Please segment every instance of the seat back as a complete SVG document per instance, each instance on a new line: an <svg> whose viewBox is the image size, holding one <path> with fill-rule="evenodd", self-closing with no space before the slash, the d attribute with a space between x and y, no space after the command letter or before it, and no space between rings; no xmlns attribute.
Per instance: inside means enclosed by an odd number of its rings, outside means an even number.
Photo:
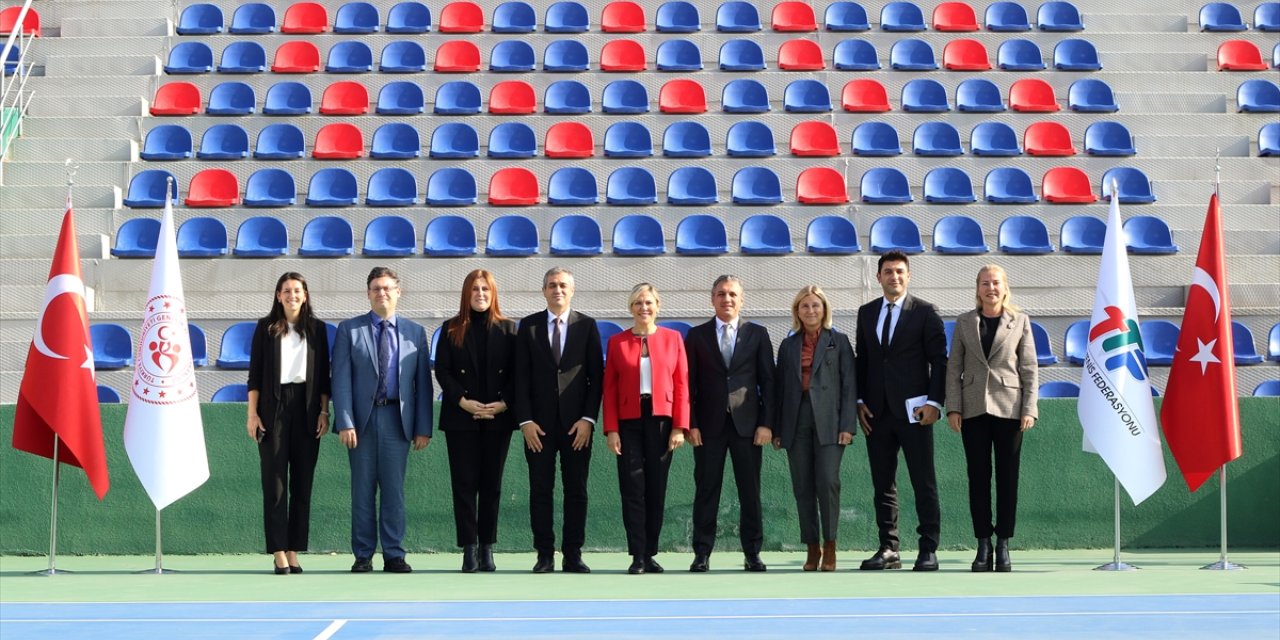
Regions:
<svg viewBox="0 0 1280 640"><path fill-rule="evenodd" d="M1089 125L1085 132L1084 145L1085 151L1091 155L1108 156L1127 156L1137 154L1132 135L1120 122L1098 121Z"/></svg>
<svg viewBox="0 0 1280 640"><path fill-rule="evenodd" d="M168 74L197 74L210 72L213 68L213 54L209 46L202 42L192 41L178 43L170 51L163 71Z"/></svg>
<svg viewBox="0 0 1280 640"><path fill-rule="evenodd" d="M231 34L264 34L276 31L276 16L274 8L264 3L248 3L237 6L228 29Z"/></svg>
<svg viewBox="0 0 1280 640"><path fill-rule="evenodd" d="M824 23L826 30L840 32L865 31L870 29L869 19L865 8L860 3L842 0L828 4L824 14Z"/></svg>
<svg viewBox="0 0 1280 640"><path fill-rule="evenodd" d="M1102 195L1104 199L1110 199L1113 192L1113 182L1115 182L1115 192L1119 198L1119 202L1126 204L1151 203L1156 201L1151 182L1143 171L1132 167L1115 167L1105 172L1102 178Z"/></svg>
<svg viewBox="0 0 1280 640"><path fill-rule="evenodd" d="M224 16L220 7L207 3L200 3L189 5L183 9L175 29L179 35L205 35L222 33L224 24ZM7 24L5 20L0 20L0 32L6 33L12 29L12 25ZM13 7L3 10L7 12L19 7ZM31 21L29 16L24 22ZM28 16L35 12L29 11Z"/></svg>
<svg viewBox="0 0 1280 640"><path fill-rule="evenodd" d="M1167 223L1160 218L1153 216L1133 216L1124 221L1123 230L1126 246L1130 253L1139 254L1168 255L1176 253L1179 249L1177 245L1173 243L1172 233Z"/></svg>
<svg viewBox="0 0 1280 640"><path fill-rule="evenodd" d="M567 1L555 2L548 6L544 18L544 29L550 33L577 33L589 31L589 18L586 8L578 2Z"/></svg>
<svg viewBox="0 0 1280 640"><path fill-rule="evenodd" d="M449 73L471 73L479 70L481 61L479 48L472 41L462 40L446 41L437 48L435 53L433 67L436 72Z"/></svg>
<svg viewBox="0 0 1280 640"><path fill-rule="evenodd" d="M1198 23L1201 31L1218 31L1229 32L1244 31L1249 28L1244 22L1239 10L1233 4L1222 2L1213 2L1205 4L1200 10Z"/></svg>
<svg viewBox="0 0 1280 640"><path fill-rule="evenodd" d="M822 51L817 42L810 40L797 39L786 41L780 46L777 57L779 69L786 70L812 71L825 69Z"/></svg>
<svg viewBox="0 0 1280 640"><path fill-rule="evenodd" d="M626 158L636 158L653 156L653 147L650 132L644 124L632 121L614 123L606 130L603 145L605 157Z"/></svg>
<svg viewBox="0 0 1280 640"><path fill-rule="evenodd" d="M401 167L384 167L373 172L368 181L366 192L366 205L373 207L410 206L418 204L416 179L412 173ZM411 233L409 243L411 248L415 240ZM368 247L368 230L366 230L366 250Z"/></svg>
<svg viewBox="0 0 1280 640"><path fill-rule="evenodd" d="M450 167L439 169L432 173L428 180L426 195L426 204L433 206L463 206L475 204L477 200L477 188L474 176L466 169Z"/></svg>
<svg viewBox="0 0 1280 640"><path fill-rule="evenodd" d="M312 154L314 158L329 159L352 159L364 156L363 135L359 128L349 123L334 123L323 126L317 133Z"/></svg>
<svg viewBox="0 0 1280 640"><path fill-rule="evenodd" d="M377 32L380 24L378 9L368 2L354 1L346 3L339 7L334 19L333 33L347 33L364 34Z"/></svg>
<svg viewBox="0 0 1280 640"><path fill-rule="evenodd" d="M767 91L762 83L749 79L737 79L729 82L725 85L722 94L722 108L725 112L734 113L765 113L771 109Z"/></svg>
<svg viewBox="0 0 1280 640"><path fill-rule="evenodd" d="M891 124L875 121L869 121L858 125L854 130L852 140L852 147L854 155L869 156L890 156L899 155L903 152L899 140L898 132Z"/></svg>
<svg viewBox="0 0 1280 640"><path fill-rule="evenodd" d="M386 83L379 92L377 100L376 113L384 115L411 115L425 112L425 98L420 86L412 82L400 81Z"/></svg>
<svg viewBox="0 0 1280 640"><path fill-rule="evenodd" d="M1254 15L1254 28L1266 32L1271 32L1280 31L1280 2L1262 2L1256 7Z"/></svg>
<svg viewBox="0 0 1280 640"><path fill-rule="evenodd" d="M948 32L957 32L978 31L980 28L977 22L976 14L972 6L964 2L943 2L935 7L932 19L934 30Z"/></svg>
<svg viewBox="0 0 1280 640"><path fill-rule="evenodd" d="M456 1L445 4L440 13L438 28L441 33L478 33L483 30L484 14L482 9L477 3L462 1Z"/></svg>
<svg viewBox="0 0 1280 640"><path fill-rule="evenodd" d="M844 110L850 112L874 113L890 111L892 107L889 102L886 88L879 81L871 79L855 79L846 83L842 91L841 103Z"/></svg>
<svg viewBox="0 0 1280 640"><path fill-rule="evenodd" d="M790 138L790 150L793 155L800 156L836 156L842 154L834 127L830 124L820 121L799 122L793 129Z"/></svg>
<svg viewBox="0 0 1280 640"><path fill-rule="evenodd" d="M1067 156L1074 155L1077 151L1073 144L1069 130L1058 121L1042 121L1033 123L1027 127L1024 136L1024 148L1028 154L1038 156Z"/></svg>
<svg viewBox="0 0 1280 640"><path fill-rule="evenodd" d="M1019 2L1000 1L989 4L983 17L988 31L1005 32L1030 31L1031 27L1027 12Z"/></svg>
<svg viewBox="0 0 1280 640"><path fill-rule="evenodd" d="M478 134L470 124L455 122L440 124L432 133L430 140L429 156L433 158L450 159L461 159L478 157L479 148ZM401 128L392 131L407 136L412 134L412 146L406 144L402 147L418 151L417 132L403 123L391 123L398 124L402 127L408 127L408 132ZM375 132L375 147L377 140L377 136ZM379 132L384 128L380 127Z"/></svg>
<svg viewBox="0 0 1280 640"><path fill-rule="evenodd" d="M1047 330L1039 322L1031 321L1031 328L1039 366L1046 366L1054 364L1059 360L1053 352Z"/></svg>
<svg viewBox="0 0 1280 640"><path fill-rule="evenodd" d="M1280 84L1268 80L1258 79L1251 79L1240 84L1237 91L1237 111L1246 112L1273 113L1280 112Z"/></svg>
<svg viewBox="0 0 1280 640"><path fill-rule="evenodd" d="M997 50L997 64L1000 69L1014 71L1033 71L1045 69L1045 65L1040 48L1034 41L1026 39L1012 38L1002 42Z"/></svg>
<svg viewBox="0 0 1280 640"><path fill-rule="evenodd" d="M757 214L745 219L740 229L739 239L741 253L749 255L784 255L793 252L789 228L786 222L780 217L768 214Z"/></svg>
<svg viewBox="0 0 1280 640"><path fill-rule="evenodd" d="M495 33L530 33L535 30L537 18L533 6L528 3L520 1L506 1L494 8L491 18L491 30Z"/></svg>
<svg viewBox="0 0 1280 640"><path fill-rule="evenodd" d="M655 61L655 67L660 71L697 71L703 68L700 49L693 41L680 39L669 39L664 41L658 46Z"/></svg>
<svg viewBox="0 0 1280 640"><path fill-rule="evenodd" d="M1037 13L1037 25L1041 31L1082 31L1085 27L1079 11L1072 3L1064 1L1052 1L1041 4Z"/></svg>
<svg viewBox="0 0 1280 640"><path fill-rule="evenodd" d="M1025 78L1015 82L1011 85L1009 97L1009 105L1014 111L1027 112L1057 112L1060 108L1056 101L1053 89L1046 81L1033 78Z"/></svg>
<svg viewBox="0 0 1280 640"><path fill-rule="evenodd" d="M1068 253L1087 254L1097 255L1102 253L1106 230L1106 224L1103 220L1089 216L1074 216L1064 221L1060 231L1061 250Z"/></svg>
<svg viewBox="0 0 1280 640"><path fill-rule="evenodd" d="M762 30L758 11L753 3L737 0L732 0L720 4L716 13L716 30L722 32L755 32Z"/></svg>
<svg viewBox="0 0 1280 640"><path fill-rule="evenodd" d="M1021 155L1022 151L1018 141L1017 133L1007 123L996 121L981 122L973 128L970 137L970 150L974 155L987 156L1014 156Z"/></svg>
<svg viewBox="0 0 1280 640"><path fill-rule="evenodd" d="M877 51L873 43L865 39L850 38L839 41L833 51L833 66L839 70L845 70L864 71L877 70L881 68Z"/></svg>
<svg viewBox="0 0 1280 640"><path fill-rule="evenodd" d="M734 174L731 187L731 196L733 203L748 205L767 205L781 203L782 199L780 180L778 176L773 170L766 167L745 167Z"/></svg>
<svg viewBox="0 0 1280 640"><path fill-rule="evenodd" d="M723 223L720 219L710 215L698 214L688 216L681 220L677 227L676 236L676 253L687 255L717 255L727 253L728 249L727 234Z"/></svg>
<svg viewBox="0 0 1280 640"><path fill-rule="evenodd" d="M1055 399L1062 398L1075 398L1079 396L1080 388L1076 383L1068 381L1049 381L1040 384L1038 390L1038 397L1043 398Z"/></svg>
<svg viewBox="0 0 1280 640"><path fill-rule="evenodd" d="M1249 71L1264 70L1268 69L1268 64L1262 60L1262 53L1257 45L1247 40L1227 40L1220 44L1217 51L1217 68L1221 71Z"/></svg>
<svg viewBox="0 0 1280 640"><path fill-rule="evenodd" d="M429 8L425 4L415 1L404 1L393 5L389 11L386 26L386 33L428 33L431 23L431 16Z"/></svg>
<svg viewBox="0 0 1280 640"><path fill-rule="evenodd" d="M930 79L918 78L910 81L904 85L902 92L902 107L905 111L920 112L945 112L951 109L946 90L940 82Z"/></svg>
<svg viewBox="0 0 1280 640"><path fill-rule="evenodd" d="M286 8L281 27L281 33L308 34L322 33L329 30L329 21L327 11L323 5L313 2L297 2Z"/></svg>
<svg viewBox="0 0 1280 640"><path fill-rule="evenodd" d="M922 12L920 8L911 2L895 2L886 3L881 12L880 21L882 30L896 32L924 31L926 29Z"/></svg>
<svg viewBox="0 0 1280 640"><path fill-rule="evenodd" d="M308 185L306 201L307 206L326 207L348 206L356 204L358 188L355 175L347 169L333 167L321 169L313 175Z"/></svg>
<svg viewBox="0 0 1280 640"><path fill-rule="evenodd" d="M371 71L373 67L372 51L368 45L358 40L350 40L336 43L329 50L325 68L327 73L361 73Z"/></svg>
<svg viewBox="0 0 1280 640"><path fill-rule="evenodd" d="M1083 112L1114 112L1119 109L1111 89L1106 83L1099 79L1087 78L1071 83L1068 93L1068 105L1071 110Z"/></svg>
<svg viewBox="0 0 1280 640"><path fill-rule="evenodd" d="M178 194L178 188L176 179L172 173L168 171L155 169L149 169L138 172L131 178L127 194L123 201L124 205L134 208L159 208L164 206L167 184L170 199L173 204L177 204Z"/></svg>
<svg viewBox="0 0 1280 640"><path fill-rule="evenodd" d="M256 170L247 180L244 193L243 204L248 207L282 207L296 204L296 186L292 175L284 169L270 168ZM297 135L302 136L300 130Z"/></svg>
<svg viewBox="0 0 1280 640"><path fill-rule="evenodd" d="M628 33L644 32L645 28L645 16L643 8L637 3L624 0L617 0L604 5L601 16L601 30L605 32Z"/></svg>
<svg viewBox="0 0 1280 640"><path fill-rule="evenodd" d="M1032 185L1031 177L1022 168L1012 167L999 167L988 172L984 180L984 189L985 199L989 202L1001 204L1032 204L1039 200Z"/></svg>
<svg viewBox="0 0 1280 640"><path fill-rule="evenodd" d="M1088 203L1097 201L1097 196L1092 192L1089 178L1083 171L1075 167L1055 167L1046 172L1042 180L1042 194L1046 201L1053 203Z"/></svg>
<svg viewBox="0 0 1280 640"><path fill-rule="evenodd" d="M1263 357L1256 351L1253 334L1248 327L1239 321L1232 320L1232 337L1235 365L1249 365L1262 363Z"/></svg>
<svg viewBox="0 0 1280 640"><path fill-rule="evenodd" d="M543 60L543 70L549 72L573 72L586 71L588 67L588 55L584 44L575 40L556 40L547 45L544 51Z"/></svg>
<svg viewBox="0 0 1280 640"><path fill-rule="evenodd" d="M479 113L481 108L481 95L478 86L468 81L450 81L440 85L436 91L433 108L434 113L442 115L463 115Z"/></svg>
<svg viewBox="0 0 1280 640"><path fill-rule="evenodd" d="M424 71L426 67L426 54L421 45L411 40L395 40L383 47L379 59L379 70L384 73L408 73Z"/></svg>
<svg viewBox="0 0 1280 640"><path fill-rule="evenodd" d="M488 103L488 111L492 114L519 115L533 114L536 110L536 96L532 85L527 82L510 80L496 83L490 91Z"/></svg>
<svg viewBox="0 0 1280 640"><path fill-rule="evenodd" d="M1030 216L1011 216L1003 221L998 230L998 245L1001 252L1013 254L1044 254L1051 253L1054 249L1049 239L1047 227L1038 217Z"/></svg>
<svg viewBox="0 0 1280 640"><path fill-rule="evenodd" d="M187 82L170 82L158 88L149 111L153 116L172 115L178 116L195 114L200 111L202 98L199 89L194 84ZM17 51L16 47L10 51Z"/></svg>
<svg viewBox="0 0 1280 640"><path fill-rule="evenodd" d="M552 226L550 242L550 251L552 255L573 256L590 256L597 255L603 252L602 234L599 225L593 218L583 215L569 215L560 217Z"/></svg>
<svg viewBox="0 0 1280 640"><path fill-rule="evenodd" d="M923 123L917 127L913 135L913 150L916 155L931 156L954 156L963 155L959 133L950 123L943 121L932 121Z"/></svg>
<svg viewBox="0 0 1280 640"><path fill-rule="evenodd" d="M160 227L160 221L152 218L134 218L125 221L117 228L114 245L111 250L111 255L120 258L153 258L157 246Z"/></svg>
<svg viewBox="0 0 1280 640"><path fill-rule="evenodd" d="M831 97L824 82L816 80L807 79L794 81L788 84L784 92L784 109L789 112L811 113L816 112L828 112L832 110Z"/></svg>
<svg viewBox="0 0 1280 640"><path fill-rule="evenodd" d="M205 112L210 115L246 115L254 113L256 109L256 97L253 88L245 82L224 82L217 85L211 90Z"/></svg>
<svg viewBox="0 0 1280 640"><path fill-rule="evenodd" d="M861 179L860 188L862 201L872 203L905 203L913 201L905 174L896 168L888 167L875 167L865 171Z"/></svg>
<svg viewBox="0 0 1280 640"><path fill-rule="evenodd" d="M1088 71L1099 70L1103 68L1098 56L1096 48L1090 41L1082 39L1066 39L1059 42L1054 49L1054 65L1056 69L1074 71Z"/></svg>
<svg viewBox="0 0 1280 640"><path fill-rule="evenodd" d="M589 127L581 122L570 121L555 123L548 129L544 139L544 152L548 158L588 158L594 156L594 146L593 135Z"/></svg>
<svg viewBox="0 0 1280 640"><path fill-rule="evenodd" d="M498 217L491 224L487 233L485 254L492 256L509 256L514 257L536 255L538 251L538 238L536 226L531 220L523 216L512 215Z"/></svg>
<svg viewBox="0 0 1280 640"><path fill-rule="evenodd" d="M189 184L188 193L185 203L187 207L225 207L238 204L240 200L238 180L234 174L226 169L202 169L193 176Z"/></svg>
<svg viewBox="0 0 1280 640"><path fill-rule="evenodd" d="M248 134L243 127L233 124L219 124L208 128L203 135L197 156L201 159L216 159L227 160L244 158L248 156L249 146Z"/></svg>
<svg viewBox="0 0 1280 640"><path fill-rule="evenodd" d="M926 174L923 185L923 191L926 202L959 204L970 203L976 200L970 178L962 169L951 167L940 167L931 170Z"/></svg>
<svg viewBox="0 0 1280 640"><path fill-rule="evenodd" d="M218 367L224 369L243 370L249 368L251 347L253 334L256 328L256 322L250 321L234 323L223 332L220 342L220 351L216 363Z"/></svg>
<svg viewBox="0 0 1280 640"><path fill-rule="evenodd" d="M758 71L766 68L763 51L759 44L751 40L745 39L727 40L720 48L718 56L718 65L721 70L728 71Z"/></svg>
<svg viewBox="0 0 1280 640"><path fill-rule="evenodd" d="M649 108L647 89L641 83L631 80L619 80L608 83L602 92L601 99L602 111L606 113L623 114L635 114L648 112ZM586 109L590 110L590 100L588 95Z"/></svg>
<svg viewBox="0 0 1280 640"><path fill-rule="evenodd" d="M316 45L308 41L297 40L283 43L276 49L271 69L274 73L310 73L320 70L320 54Z"/></svg>
<svg viewBox="0 0 1280 640"><path fill-rule="evenodd" d="M261 44L254 41L237 41L229 44L223 49L219 65L217 69L219 73L259 73L266 70L266 54Z"/></svg>
<svg viewBox="0 0 1280 640"><path fill-rule="evenodd" d="M700 19L697 8L693 4L680 0L665 2L659 6L655 16L655 28L658 32L681 33L688 33L700 31Z"/></svg>
<svg viewBox="0 0 1280 640"><path fill-rule="evenodd" d="M242 383L231 383L223 386L216 390L209 400L212 403L230 403L247 402L248 398L248 389L246 384Z"/></svg>
<svg viewBox="0 0 1280 640"><path fill-rule="evenodd" d="M765 123L754 121L739 121L731 126L726 136L726 151L729 156L744 157L767 157L776 155L776 148L771 129Z"/></svg>
<svg viewBox="0 0 1280 640"><path fill-rule="evenodd" d="M1280 155L1280 122L1271 122L1263 125L1258 134L1258 144L1259 156L1271 156Z"/></svg>
<svg viewBox="0 0 1280 640"><path fill-rule="evenodd" d="M806 232L806 247L808 252L813 254L834 255L852 255L861 251L856 230L852 222L843 216L829 215L812 217Z"/></svg>
<svg viewBox="0 0 1280 640"><path fill-rule="evenodd" d="M811 32L817 30L816 17L813 9L808 3L795 1L785 1L775 4L771 16L771 27L774 32Z"/></svg>
<svg viewBox="0 0 1280 640"><path fill-rule="evenodd" d="M99 404L106 404L121 403L122 399L119 393L113 388L103 385L96 385L96 393Z"/></svg>
<svg viewBox="0 0 1280 640"><path fill-rule="evenodd" d="M501 72L524 72L533 71L535 66L535 55L532 46L523 40L506 40L495 43L490 54L490 71Z"/></svg>
<svg viewBox="0 0 1280 640"><path fill-rule="evenodd" d="M1178 340L1179 330L1178 326L1166 320L1147 320L1140 323L1143 350L1149 365L1171 365Z"/></svg>
<svg viewBox="0 0 1280 640"><path fill-rule="evenodd" d="M659 100L660 111L664 113L703 113L707 111L705 93L701 84L693 80L683 79L666 82L660 89Z"/></svg>
<svg viewBox="0 0 1280 640"><path fill-rule="evenodd" d="M615 224L612 235L612 250L615 255L634 256L641 256L660 255L665 253L665 245L661 223L654 217L641 214L633 214L621 217Z"/></svg>
<svg viewBox="0 0 1280 640"><path fill-rule="evenodd" d="M580 114L589 113L591 109L591 100L589 92L585 85L576 81L558 81L549 84L544 94L544 111L549 114Z"/></svg>
<svg viewBox="0 0 1280 640"><path fill-rule="evenodd" d="M803 204L841 204L849 201L847 186L842 173L830 167L811 167L804 170L798 175L796 191L797 201Z"/></svg>
<svg viewBox="0 0 1280 640"><path fill-rule="evenodd" d="M891 68L901 70L934 70L938 68L932 47L925 40L910 38L906 38L895 41L890 50L890 58Z"/></svg>
<svg viewBox="0 0 1280 640"><path fill-rule="evenodd" d="M601 71L612 72L635 72L647 70L646 54L643 46L638 41L627 39L618 39L607 42L601 49L599 63Z"/></svg>
<svg viewBox="0 0 1280 640"><path fill-rule="evenodd" d="M653 204L656 200L656 185L653 175L646 169L638 167L623 167L611 173L606 183L606 203L617 205L638 205Z"/></svg>
<svg viewBox="0 0 1280 640"><path fill-rule="evenodd" d="M536 156L537 146L536 136L533 129L524 123L516 122L507 122L498 125L491 130L488 146L488 156L496 158L527 158Z"/></svg>
<svg viewBox="0 0 1280 640"><path fill-rule="evenodd" d="M663 155L669 157L693 158L711 156L711 146L710 135L705 126L695 121L683 121L674 123L668 126L664 133L663 140Z"/></svg>
<svg viewBox="0 0 1280 640"><path fill-rule="evenodd" d="M587 169L580 167L567 167L556 170L548 180L548 204L555 206L586 206L598 203L599 197L599 189L594 175Z"/></svg>
<svg viewBox="0 0 1280 640"><path fill-rule="evenodd" d="M237 257L272 257L286 254L288 250L288 243L287 232L284 223L277 218L265 216L256 216L245 219L240 225L236 233L236 243L233 252Z"/></svg>
<svg viewBox="0 0 1280 640"><path fill-rule="evenodd" d="M93 346L94 369L118 369L133 366L133 349L132 338L127 328L122 325L113 323L94 323L89 326L90 334L90 341Z"/></svg>
<svg viewBox="0 0 1280 640"><path fill-rule="evenodd" d="M949 70L982 71L991 69L991 65L986 47L980 41L971 39L958 39L950 42L944 47L943 56L943 67Z"/></svg>
<svg viewBox="0 0 1280 640"><path fill-rule="evenodd" d="M191 133L186 127L179 125L160 125L152 128L148 131L139 155L143 160L175 160L188 158L192 156L193 144Z"/></svg>
<svg viewBox="0 0 1280 640"><path fill-rule="evenodd" d="M365 229L362 255L381 257L393 257L414 255L416 247L416 233L411 221L401 216L379 216L370 221Z"/></svg>
<svg viewBox="0 0 1280 640"><path fill-rule="evenodd" d="M491 177L488 190L488 201L490 205L505 206L524 206L538 204L540 195L537 177L530 170L520 167L506 167L495 172Z"/></svg>
<svg viewBox="0 0 1280 640"><path fill-rule="evenodd" d="M260 159L283 159L298 158L303 156L305 143L301 129L292 124L282 123L267 125L259 133L255 146L254 157Z"/></svg>
<svg viewBox="0 0 1280 640"><path fill-rule="evenodd" d="M716 182L714 176L708 169L698 166L683 166L676 169L669 175L667 190L667 203L673 205L689 205L700 206L718 203L718 194Z"/></svg>
<svg viewBox="0 0 1280 640"><path fill-rule="evenodd" d="M305 84L298 82L278 82L269 87L263 105L263 113L267 115L300 115L310 113L312 109L312 96L310 90Z"/></svg>
<svg viewBox="0 0 1280 640"><path fill-rule="evenodd" d="M424 234L424 253L429 257L460 257L474 255L476 251L476 236L474 227L469 219L461 216L445 215L432 218L428 224Z"/></svg>
<svg viewBox="0 0 1280 640"><path fill-rule="evenodd" d="M933 228L933 241L934 249L937 253L966 255L987 253L990 249L985 243L982 229L977 220L968 216L955 215L940 218Z"/></svg>
<svg viewBox="0 0 1280 640"><path fill-rule="evenodd" d="M919 230L915 222L904 216L889 215L879 217L873 222L869 232L869 241L873 252L880 254L896 250L908 254L918 254L924 251Z"/></svg>
<svg viewBox="0 0 1280 640"><path fill-rule="evenodd" d="M353 232L350 224L345 219L335 216L317 216L309 220L304 227L299 252L299 256L310 257L340 257L352 254L354 247Z"/></svg>

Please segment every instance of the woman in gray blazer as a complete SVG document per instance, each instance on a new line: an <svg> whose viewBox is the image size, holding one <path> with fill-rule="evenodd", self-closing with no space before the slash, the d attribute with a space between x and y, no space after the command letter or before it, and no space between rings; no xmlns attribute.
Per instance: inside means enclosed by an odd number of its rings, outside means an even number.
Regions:
<svg viewBox="0 0 1280 640"><path fill-rule="evenodd" d="M1007 276L1003 268L995 264L983 266L977 275L976 308L958 317L952 341L946 377L946 404L950 429L962 435L968 471L970 508L978 549L971 571L1011 571L1008 541L1014 534L1020 454L1023 432L1033 427L1037 418L1038 373L1036 352L1029 317L1011 302ZM996 516L992 525L991 484L993 449L995 458ZM998 537L993 559L991 540L993 533Z"/></svg>
<svg viewBox="0 0 1280 640"><path fill-rule="evenodd" d="M803 569L807 571L834 571L836 567L836 543L840 511L840 466L845 447L851 443L857 424L854 353L847 336L832 330L832 309L826 295L819 287L811 285L801 289L792 303L792 332L780 345L775 379L778 399L777 422L773 446L787 451L802 540L807 545L807 556Z"/></svg>

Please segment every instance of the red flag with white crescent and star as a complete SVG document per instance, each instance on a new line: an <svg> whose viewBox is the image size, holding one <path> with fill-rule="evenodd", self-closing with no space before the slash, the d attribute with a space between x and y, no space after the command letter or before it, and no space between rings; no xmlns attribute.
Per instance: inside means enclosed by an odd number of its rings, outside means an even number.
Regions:
<svg viewBox="0 0 1280 640"><path fill-rule="evenodd" d="M14 420L13 445L16 449L53 459L55 437L60 440L57 461L83 468L96 496L101 500L109 489L109 479L96 386L94 364L84 297L85 287L81 276L78 247L69 198L20 387Z"/></svg>
<svg viewBox="0 0 1280 640"><path fill-rule="evenodd" d="M1216 192L1211 198L1195 267L1188 292L1182 325L1161 411L1161 420L1165 438L1190 490L1194 492L1220 467L1242 455L1242 444L1236 388L1231 308L1226 274L1219 201Z"/></svg>

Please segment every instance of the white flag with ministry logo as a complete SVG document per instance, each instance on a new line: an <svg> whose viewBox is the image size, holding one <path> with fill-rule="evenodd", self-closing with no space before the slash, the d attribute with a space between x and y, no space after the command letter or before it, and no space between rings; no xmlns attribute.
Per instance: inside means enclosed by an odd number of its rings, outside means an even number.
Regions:
<svg viewBox="0 0 1280 640"><path fill-rule="evenodd" d="M1084 431L1085 450L1100 454L1135 504L1140 503L1162 486L1166 477L1159 427L1157 423L1122 229L1117 198L1113 196L1111 204L1082 374L1078 416Z"/></svg>
<svg viewBox="0 0 1280 640"><path fill-rule="evenodd" d="M135 351L135 369L124 429L125 449L138 478L159 511L203 484L210 477L191 350L186 308L177 253L171 203L167 198L159 233L139 343Z"/></svg>

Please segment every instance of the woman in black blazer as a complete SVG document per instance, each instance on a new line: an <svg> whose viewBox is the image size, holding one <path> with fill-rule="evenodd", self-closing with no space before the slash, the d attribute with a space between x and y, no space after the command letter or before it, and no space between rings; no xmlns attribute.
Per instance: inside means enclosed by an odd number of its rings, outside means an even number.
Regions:
<svg viewBox="0 0 1280 640"><path fill-rule="evenodd" d="M512 398L512 373L517 325L501 314L496 283L491 272L477 268L464 279L458 315L443 323L435 360L435 374L442 391L439 427L445 434L450 471L457 541L463 552L462 572L495 571L492 547L496 542L502 478L512 433L517 426L508 411L507 400Z"/></svg>
<svg viewBox="0 0 1280 640"><path fill-rule="evenodd" d="M314 315L305 278L296 272L286 272L278 280L271 312L258 322L252 339L248 377L247 433L258 443L262 481L264 526L267 551L274 556L275 574L302 573L296 553L308 549L310 501L320 439L329 428L330 362L326 326Z"/></svg>

